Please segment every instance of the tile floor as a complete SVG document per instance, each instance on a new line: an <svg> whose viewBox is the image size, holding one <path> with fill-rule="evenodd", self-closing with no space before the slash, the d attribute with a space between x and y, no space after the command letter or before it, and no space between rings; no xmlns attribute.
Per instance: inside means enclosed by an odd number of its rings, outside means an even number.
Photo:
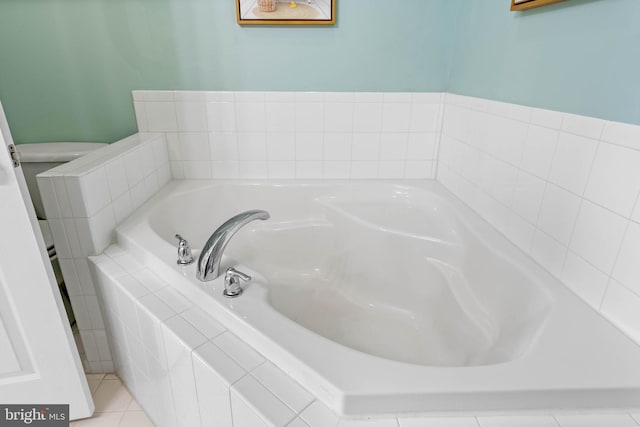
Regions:
<svg viewBox="0 0 640 427"><path fill-rule="evenodd" d="M145 413L128 391L117 376L110 374L87 374L87 378L93 397L95 405L95 412L93 417L71 422L70 426L87 427L153 427L153 423L149 419Z"/></svg>

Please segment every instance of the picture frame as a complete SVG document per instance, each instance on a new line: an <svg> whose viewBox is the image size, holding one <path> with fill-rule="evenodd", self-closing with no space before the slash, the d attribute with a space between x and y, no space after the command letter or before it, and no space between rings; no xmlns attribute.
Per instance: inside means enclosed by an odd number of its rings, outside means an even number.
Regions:
<svg viewBox="0 0 640 427"><path fill-rule="evenodd" d="M240 25L333 25L336 21L336 0L236 0L237 23Z"/></svg>
<svg viewBox="0 0 640 427"><path fill-rule="evenodd" d="M539 7L552 4L561 2L566 0L511 0L511 6L510 11L520 11Z"/></svg>

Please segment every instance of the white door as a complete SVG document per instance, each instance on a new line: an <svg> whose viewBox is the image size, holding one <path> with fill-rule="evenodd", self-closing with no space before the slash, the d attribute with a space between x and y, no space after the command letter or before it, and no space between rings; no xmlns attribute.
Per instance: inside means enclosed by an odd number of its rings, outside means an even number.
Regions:
<svg viewBox="0 0 640 427"><path fill-rule="evenodd" d="M69 404L71 419L89 417L93 412L94 406L57 286L44 243L28 193L21 167L15 168L9 155L8 147L12 140L3 110L0 103L0 368L0 404Z"/></svg>

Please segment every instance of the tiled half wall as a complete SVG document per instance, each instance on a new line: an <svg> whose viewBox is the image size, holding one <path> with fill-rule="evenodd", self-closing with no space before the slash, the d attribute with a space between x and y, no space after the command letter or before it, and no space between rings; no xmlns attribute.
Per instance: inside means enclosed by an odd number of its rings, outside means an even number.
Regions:
<svg viewBox="0 0 640 427"><path fill-rule="evenodd" d="M640 343L640 130L639 126L479 99L446 94L438 173L438 180L516 244L632 338Z"/></svg>
<svg viewBox="0 0 640 427"><path fill-rule="evenodd" d="M179 179L240 178L257 179L331 178L342 179L354 178L413 179L434 178L441 118L443 93L374 93L244 92L133 91L133 96L139 132L162 132L166 135L173 178Z"/></svg>
<svg viewBox="0 0 640 427"><path fill-rule="evenodd" d="M133 136L91 153L77 160L50 170L38 176L38 184L41 190L44 205L65 282L71 301L84 350L83 364L86 372L92 373L113 372L114 368L110 349L98 300L87 262L87 256L100 254L111 244L113 231L117 225L167 183L171 179L164 134L148 134Z"/></svg>

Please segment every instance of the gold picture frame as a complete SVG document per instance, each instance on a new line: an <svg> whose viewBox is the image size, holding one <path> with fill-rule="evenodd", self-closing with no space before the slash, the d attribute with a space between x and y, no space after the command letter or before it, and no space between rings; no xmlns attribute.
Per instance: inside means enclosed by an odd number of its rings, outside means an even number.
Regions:
<svg viewBox="0 0 640 427"><path fill-rule="evenodd" d="M336 18L336 0L236 0L237 23L240 25L331 25L335 24Z"/></svg>
<svg viewBox="0 0 640 427"><path fill-rule="evenodd" d="M520 11L539 7L555 3L561 2L566 0L511 0L511 6L510 11Z"/></svg>

